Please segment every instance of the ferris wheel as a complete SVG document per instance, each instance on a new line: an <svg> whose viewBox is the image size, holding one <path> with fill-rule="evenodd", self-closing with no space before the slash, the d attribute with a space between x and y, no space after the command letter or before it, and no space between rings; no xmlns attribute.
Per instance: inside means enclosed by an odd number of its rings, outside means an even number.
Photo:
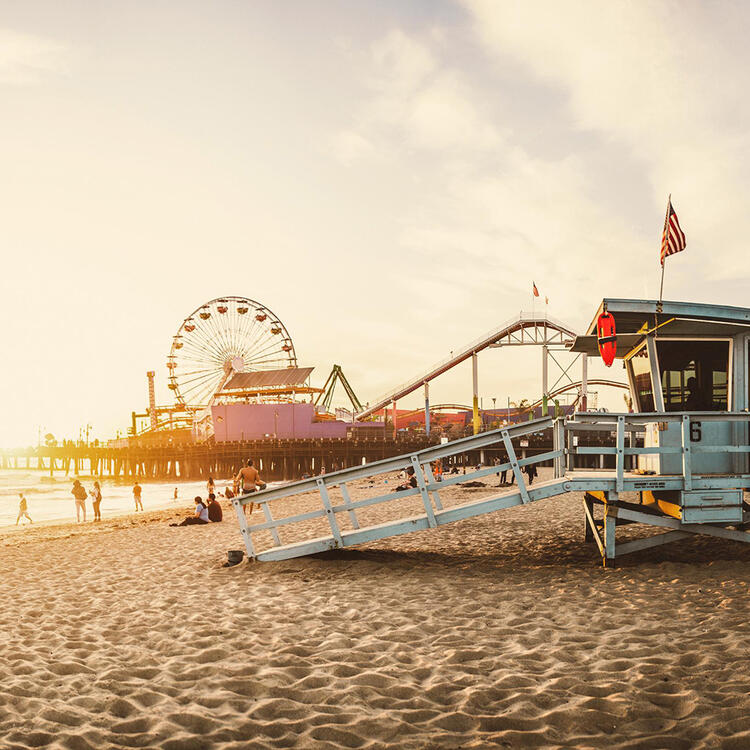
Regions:
<svg viewBox="0 0 750 750"><path fill-rule="evenodd" d="M221 390L235 373L294 367L298 364L293 343L284 323L266 306L249 298L231 296L214 299L198 308L183 321L173 339L167 363L169 388L174 394L177 403L187 408L197 408L211 404L217 392Z"/></svg>

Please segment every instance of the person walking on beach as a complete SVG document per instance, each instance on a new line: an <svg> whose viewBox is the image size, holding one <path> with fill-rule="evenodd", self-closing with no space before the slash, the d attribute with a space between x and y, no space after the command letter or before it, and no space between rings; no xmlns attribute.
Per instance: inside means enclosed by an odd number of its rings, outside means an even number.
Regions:
<svg viewBox="0 0 750 750"><path fill-rule="evenodd" d="M81 521L81 514L84 523L86 520L86 512L85 501L87 496L87 492L79 480L75 479L71 492L75 498L76 512L76 517L77 523Z"/></svg>
<svg viewBox="0 0 750 750"><path fill-rule="evenodd" d="M257 489L262 490L266 489L266 484L261 479L258 470L254 467L252 459L248 459L245 467L242 467L235 478L235 481L241 489L243 494L253 493ZM253 513L255 503L250 503L242 507L246 514L249 506L249 512Z"/></svg>
<svg viewBox="0 0 750 750"><path fill-rule="evenodd" d="M209 495L215 492L215 483L212 477L210 476L208 477L207 486L207 491Z"/></svg>
<svg viewBox="0 0 750 750"><path fill-rule="evenodd" d="M135 509L136 513L139 509L142 511L144 510L142 503L141 498L142 489L137 480L136 481L133 487L133 493L135 504Z"/></svg>
<svg viewBox="0 0 750 750"><path fill-rule="evenodd" d="M88 494L91 497L94 514L94 521L101 521L100 505L102 497L100 486L98 481L95 480L93 490Z"/></svg>
<svg viewBox="0 0 750 750"><path fill-rule="evenodd" d="M17 526L22 517L26 517L30 523L34 523L28 513L28 508L27 501L23 494L24 493L19 493L20 500L19 503L19 510L16 522Z"/></svg>

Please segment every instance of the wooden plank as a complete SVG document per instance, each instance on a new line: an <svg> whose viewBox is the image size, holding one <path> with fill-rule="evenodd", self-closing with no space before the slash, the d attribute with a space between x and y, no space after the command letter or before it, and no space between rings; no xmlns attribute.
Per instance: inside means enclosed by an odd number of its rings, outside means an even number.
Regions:
<svg viewBox="0 0 750 750"><path fill-rule="evenodd" d="M430 461L423 465L423 467L427 481L428 488L435 488L431 490L437 510L442 510L443 507L439 492L437 488L438 486L442 485L442 482L437 483L433 474Z"/></svg>
<svg viewBox="0 0 750 750"><path fill-rule="evenodd" d="M479 500L435 513L438 525L449 523L523 504L523 499L519 490ZM528 502L537 501L567 492L564 480L553 480L546 482L541 482L529 488L527 494Z"/></svg>
<svg viewBox="0 0 750 750"><path fill-rule="evenodd" d="M687 538L691 536L689 533L681 531L670 531L647 537L622 543L617 546L617 556L629 554Z"/></svg>
<svg viewBox="0 0 750 750"><path fill-rule="evenodd" d="M429 522L426 516L418 516L403 519L378 525L366 527L358 530L344 532L343 536L346 546L379 540L380 539L404 534L419 530L424 530L430 528Z"/></svg>
<svg viewBox="0 0 750 750"><path fill-rule="evenodd" d="M604 517L604 543L605 565L609 562L614 562L616 555L616 529L618 508L607 504Z"/></svg>
<svg viewBox="0 0 750 750"><path fill-rule="evenodd" d="M750 543L750 532L741 531L708 524L683 524L679 520L669 517L665 517L648 514L633 510L620 508L619 512L622 517L631 519L645 524L673 529L687 532L691 534L706 535L729 539L746 543Z"/></svg>
<svg viewBox="0 0 750 750"><path fill-rule="evenodd" d="M682 442L684 489L688 491L692 489L691 448L690 427L690 417L686 413L682 418L682 430L681 432Z"/></svg>
<svg viewBox="0 0 750 750"><path fill-rule="evenodd" d="M429 526L433 528L437 526L431 499L427 490L424 475L420 461L416 455L412 455L410 458L416 479L428 520Z"/></svg>
<svg viewBox="0 0 750 750"><path fill-rule="evenodd" d="M352 506L352 502L346 484L342 482L339 486L343 498L344 506L348 508L349 517L352 524L355 529L359 529L360 527L355 510Z"/></svg>
<svg viewBox="0 0 750 750"><path fill-rule="evenodd" d="M255 553L250 530L249 529L242 505L238 502L236 498L232 498L232 504L237 516L238 522L246 549L247 554L249 559L254 560L255 558Z"/></svg>
<svg viewBox="0 0 750 750"><path fill-rule="evenodd" d="M260 561L275 561L284 560L331 550L335 548L335 540L331 537L323 537L296 543L275 547L256 553L256 559Z"/></svg>
<svg viewBox="0 0 750 750"><path fill-rule="evenodd" d="M511 438L507 430L502 431L504 445L511 465L522 500L525 503L529 502L529 499L522 472L517 460L515 452L513 447Z"/></svg>
<svg viewBox="0 0 750 750"><path fill-rule="evenodd" d="M696 445L691 447L692 453L746 453L750 452L750 445L722 446L704 446Z"/></svg>
<svg viewBox="0 0 750 750"><path fill-rule="evenodd" d="M398 499L411 496L415 496L419 494L419 488L411 488L411 489L398 492L392 492L387 494L350 502L350 506L344 505L333 506L334 512L341 512L350 509L358 509L383 502L387 502Z"/></svg>
<svg viewBox="0 0 750 750"><path fill-rule="evenodd" d="M316 481L320 494L321 500L323 504L333 536L338 546L343 546L343 542L341 532L334 512L332 508L327 488L323 479L319 477Z"/></svg>
<svg viewBox="0 0 750 750"><path fill-rule="evenodd" d="M276 524L272 516L270 508L268 503L262 503L262 507L263 511L266 521L269 525L269 529L276 546L281 546L281 542L276 526Z"/></svg>
<svg viewBox="0 0 750 750"><path fill-rule="evenodd" d="M319 510L307 512L293 516L277 519L254 525L247 527L252 534L265 529L275 528L283 526L323 517L327 514L323 508Z"/></svg>
<svg viewBox="0 0 750 750"><path fill-rule="evenodd" d="M599 548L600 554L603 559L605 556L605 549L600 536L598 526L593 516L593 504L590 500L588 501L584 498L583 502L585 523L585 542L593 539Z"/></svg>
<svg viewBox="0 0 750 750"><path fill-rule="evenodd" d="M616 458L616 491L619 492L623 491L624 466L625 462L624 457L624 417L620 415L617 419L616 446L617 451Z"/></svg>

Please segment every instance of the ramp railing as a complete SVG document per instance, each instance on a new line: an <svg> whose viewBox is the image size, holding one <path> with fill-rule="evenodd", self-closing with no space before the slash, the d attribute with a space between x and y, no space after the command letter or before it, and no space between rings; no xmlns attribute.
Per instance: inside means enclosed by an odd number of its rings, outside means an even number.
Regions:
<svg viewBox="0 0 750 750"><path fill-rule="evenodd" d="M724 453L743 454L750 453L750 447L747 443L747 426L750 421L750 412L681 412L659 413L605 413L581 412L565 422L564 429L567 441L568 470L574 469L574 455L615 455L616 492L623 491L625 473L628 467L627 457L642 455L679 454L683 457L681 463L682 489L692 490L694 476L692 454ZM669 423L681 425L679 445L644 446L626 445L626 435L645 434L648 425L657 425L657 429L664 430ZM735 424L739 429L731 430L727 444L701 444L701 426L710 422L725 422ZM577 433L614 433L614 446L578 446L573 439ZM738 475L746 473L747 467L735 463L735 470Z"/></svg>
<svg viewBox="0 0 750 750"><path fill-rule="evenodd" d="M283 486L237 497L232 500L249 559L279 559L357 544L422 528L430 528L501 507L528 502L546 495L535 488L531 491L524 479L523 467L553 460L556 478L564 474L563 421L543 418L464 438L415 452L290 483ZM510 471L517 486L510 501L507 491L497 498L484 499L474 507L444 508L440 492L450 486ZM502 452L503 462L458 474L447 474L438 482L433 474L434 462L494 446ZM416 485L353 501L348 485L355 480L369 479L405 468L412 469ZM361 516L364 509L371 506L399 501L411 497L422 501L418 516L403 517L385 524L363 526ZM553 450L525 457L518 455L512 440L553 428ZM313 492L301 513L292 507L290 515L281 515L291 501ZM302 526L302 538L285 545L281 537L292 528ZM270 536L271 545L261 550L255 542L259 535ZM262 520L252 522L253 504L257 504L262 512ZM313 537L309 530L316 525L324 530L324 535ZM248 505L251 511L249 518L244 511Z"/></svg>

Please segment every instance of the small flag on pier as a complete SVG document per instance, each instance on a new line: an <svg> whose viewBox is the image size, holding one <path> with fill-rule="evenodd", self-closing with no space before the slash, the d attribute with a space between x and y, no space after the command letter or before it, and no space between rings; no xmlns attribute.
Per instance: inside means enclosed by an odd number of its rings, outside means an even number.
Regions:
<svg viewBox="0 0 750 750"><path fill-rule="evenodd" d="M680 227L678 219L671 203L671 197L668 202L667 214L665 220L661 248L660 260L662 267L664 266L665 258L670 255L683 251L686 247L686 239L684 234Z"/></svg>
<svg viewBox="0 0 750 750"><path fill-rule="evenodd" d="M536 286L535 282L532 282L533 286L533 296L536 297L540 297L539 292Z"/></svg>

